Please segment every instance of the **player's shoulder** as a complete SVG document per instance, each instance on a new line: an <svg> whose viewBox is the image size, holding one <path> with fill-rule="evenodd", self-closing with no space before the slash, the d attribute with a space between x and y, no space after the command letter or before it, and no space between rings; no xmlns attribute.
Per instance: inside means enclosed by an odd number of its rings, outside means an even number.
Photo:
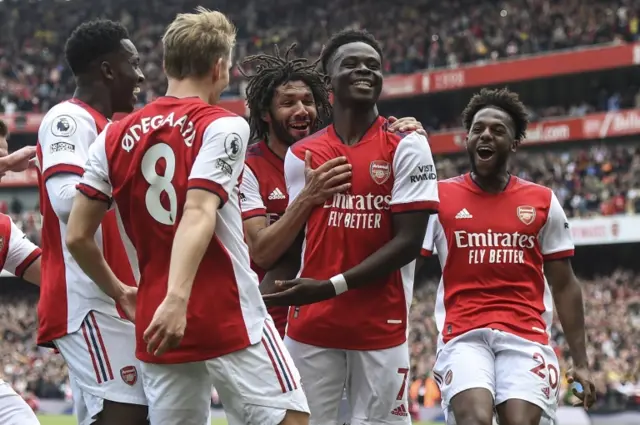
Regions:
<svg viewBox="0 0 640 425"><path fill-rule="evenodd" d="M72 137L79 131L91 131L97 134L97 126L94 118L89 111L80 105L70 101L64 101L52 107L44 116L41 122L39 130L39 138L45 140L51 138L68 138Z"/></svg>
<svg viewBox="0 0 640 425"><path fill-rule="evenodd" d="M438 183L439 188L444 188L463 187L467 184L466 179L464 174L445 179L439 180Z"/></svg>
<svg viewBox="0 0 640 425"><path fill-rule="evenodd" d="M241 135L243 139L247 140L250 133L250 128L248 122L242 117L221 107L214 105L205 105L199 110L198 119L201 119L206 125L207 130L219 133L233 133Z"/></svg>
<svg viewBox="0 0 640 425"><path fill-rule="evenodd" d="M527 180L519 177L513 176L514 180L512 193L515 195L524 197L532 201L536 201L549 205L554 192L550 188Z"/></svg>
<svg viewBox="0 0 640 425"><path fill-rule="evenodd" d="M306 151L309 150L313 152L321 152L325 150L329 150L329 144L332 140L332 136L327 127L324 128L302 139L295 143L290 147L289 152L293 154L297 157L303 159Z"/></svg>
<svg viewBox="0 0 640 425"><path fill-rule="evenodd" d="M247 164L251 165L252 167L257 166L266 160L266 155L269 153L265 150L269 149L266 144L267 143L263 140L252 144L248 147L246 156L245 160Z"/></svg>
<svg viewBox="0 0 640 425"><path fill-rule="evenodd" d="M402 142L404 144L423 144L427 142L427 137L415 131L407 132L392 132L388 130L384 130L387 136L387 140L392 143L399 144Z"/></svg>

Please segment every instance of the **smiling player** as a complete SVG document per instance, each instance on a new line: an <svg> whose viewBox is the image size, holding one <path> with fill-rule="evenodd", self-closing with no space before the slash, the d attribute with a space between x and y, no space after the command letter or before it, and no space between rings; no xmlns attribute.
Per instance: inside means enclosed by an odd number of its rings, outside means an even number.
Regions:
<svg viewBox="0 0 640 425"><path fill-rule="evenodd" d="M378 42L366 31L347 30L332 37L322 56L322 66L330 77L334 95L334 124L292 146L285 159L285 176L291 203L297 198L305 184L305 154L312 152L312 166L340 156L346 157L353 168L351 187L346 193L339 193L311 211L303 236L287 258L266 275L265 284L276 278L301 278L277 285L278 293L263 296L268 305L301 306L290 309L286 344L301 374L310 406L312 424L332 425L337 423L340 400L345 386L352 411L350 424L410 423L407 407L407 378L409 367L409 353L407 343L407 315L412 296L414 260L419 254L429 215L437 209L438 201L433 159L426 138L418 133L398 134L389 132L387 120L379 116L376 104L382 89L382 53Z"/></svg>
<svg viewBox="0 0 640 425"><path fill-rule="evenodd" d="M38 176L42 222L42 279L38 313L39 325L38 344L54 344L67 362L78 421L81 425L89 425L97 420L124 425L142 425L146 423L147 408L134 350L135 344L133 323L121 318L116 305L78 266L64 244L67 223L78 184L82 178L90 147L115 112L132 112L136 101L135 92L144 79L139 67L138 53L126 30L121 24L106 20L95 20L81 25L70 35L65 47L65 57L75 77L77 87L73 98L55 106L43 117L38 134L37 154L40 171ZM115 212L111 211L104 220L96 235L107 259L121 279L131 285L135 283L117 225Z"/></svg>
<svg viewBox="0 0 640 425"><path fill-rule="evenodd" d="M491 425L495 408L501 425L553 425L558 400L559 370L558 361L549 341L554 300L558 308L558 315L568 341L575 369L568 374L569 382L578 381L585 391L578 394L587 408L595 402L595 389L589 375L585 341L584 316L581 291L570 262L574 249L567 220L559 201L550 189L512 176L507 170L508 161L524 138L527 125L526 109L516 94L506 90L483 90L471 99L462 116L467 132L466 145L472 172L439 183L440 207L438 214L429 224L422 254L430 255L436 248L443 271L437 297L435 313L439 336L434 376L440 387L447 423L461 425Z"/></svg>

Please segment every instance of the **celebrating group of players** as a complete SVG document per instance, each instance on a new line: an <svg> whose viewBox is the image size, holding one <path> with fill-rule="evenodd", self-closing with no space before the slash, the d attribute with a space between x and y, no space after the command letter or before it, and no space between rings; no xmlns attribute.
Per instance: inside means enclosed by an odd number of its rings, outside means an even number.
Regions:
<svg viewBox="0 0 640 425"><path fill-rule="evenodd" d="M524 138L528 119L518 96L506 90L481 90L463 113L471 173L439 183L425 132L415 119L384 119L375 107L382 88L382 50L367 31L346 30L333 36L316 64L275 54L249 57L257 72L248 76L249 122L215 105L228 83L236 29L224 14L200 8L194 13L179 14L163 35L167 94L132 113L143 77L137 51L122 25L103 19L82 24L69 36L64 53L78 85L73 98L50 109L39 126L37 152L43 229L41 254L6 217L0 223L4 267L40 286L38 344L57 348L68 366L79 425L207 425L212 387L217 388L230 424L338 425L409 424L407 392L410 367L407 324L415 271L423 266L422 255L438 254L443 272L435 312L440 335L434 375L440 386L448 424L489 425L496 413L501 425L552 424L558 396L559 365L548 339L554 300L575 362L568 379L582 385L575 392L587 408L595 401L588 370L581 290L570 265L573 247L565 214L551 190L509 175L507 161ZM0 391L0 423L30 425L39 421L5 383ZM7 168L24 169L30 152L18 151ZM115 123L108 120L118 111L130 114Z"/></svg>

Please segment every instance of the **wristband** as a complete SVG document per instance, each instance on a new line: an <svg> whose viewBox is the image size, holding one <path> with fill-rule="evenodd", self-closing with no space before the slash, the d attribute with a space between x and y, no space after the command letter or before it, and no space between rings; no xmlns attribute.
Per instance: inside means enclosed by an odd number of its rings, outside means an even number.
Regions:
<svg viewBox="0 0 640 425"><path fill-rule="evenodd" d="M336 293L336 296L341 294L349 290L349 288L343 274L338 274L330 279L330 281L333 285Z"/></svg>

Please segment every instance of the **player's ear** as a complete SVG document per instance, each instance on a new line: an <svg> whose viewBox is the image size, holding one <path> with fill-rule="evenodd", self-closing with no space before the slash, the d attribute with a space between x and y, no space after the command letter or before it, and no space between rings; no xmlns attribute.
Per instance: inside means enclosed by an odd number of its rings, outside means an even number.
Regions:
<svg viewBox="0 0 640 425"><path fill-rule="evenodd" d="M261 116L262 120L268 123L269 123L273 120L272 119L270 111L264 111Z"/></svg>
<svg viewBox="0 0 640 425"><path fill-rule="evenodd" d="M114 71L109 62L103 60L100 64L100 71L103 77L109 81L113 81L115 78Z"/></svg>
<svg viewBox="0 0 640 425"><path fill-rule="evenodd" d="M219 57L214 64L212 71L213 71L212 75L213 81L214 83L222 78L223 70L224 63L223 62L223 58Z"/></svg>
<svg viewBox="0 0 640 425"><path fill-rule="evenodd" d="M512 152L516 152L518 145L519 147L520 141L519 139L514 139L511 144L510 148Z"/></svg>

